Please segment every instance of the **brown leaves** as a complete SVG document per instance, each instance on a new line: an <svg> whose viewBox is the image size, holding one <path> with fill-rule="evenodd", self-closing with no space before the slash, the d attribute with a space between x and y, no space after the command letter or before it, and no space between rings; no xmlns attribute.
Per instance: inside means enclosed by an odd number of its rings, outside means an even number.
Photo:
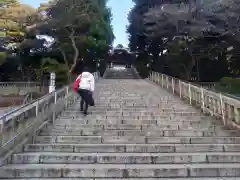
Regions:
<svg viewBox="0 0 240 180"><path fill-rule="evenodd" d="M27 21L27 17L31 16L35 11L35 9L27 5L17 3L12 5L5 8L1 9L0 14L0 27L9 30L19 30L23 29Z"/></svg>

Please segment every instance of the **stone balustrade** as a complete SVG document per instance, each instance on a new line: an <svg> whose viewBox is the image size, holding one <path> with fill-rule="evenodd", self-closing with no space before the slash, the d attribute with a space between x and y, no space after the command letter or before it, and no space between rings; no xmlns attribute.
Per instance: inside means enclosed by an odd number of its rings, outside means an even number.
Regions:
<svg viewBox="0 0 240 180"><path fill-rule="evenodd" d="M101 77L99 72L97 71L98 72L94 72L93 75L95 77L95 81L98 81L100 78Z"/></svg>
<svg viewBox="0 0 240 180"><path fill-rule="evenodd" d="M29 92L40 92L45 89L45 91L48 90L48 86L47 88L41 88L41 83L37 82L0 82L0 95L17 94L25 94Z"/></svg>
<svg viewBox="0 0 240 180"><path fill-rule="evenodd" d="M201 83L196 83L200 86L201 86L206 89L214 89L216 85L216 83L212 82L199 82Z"/></svg>
<svg viewBox="0 0 240 180"><path fill-rule="evenodd" d="M39 87L40 85L40 83L38 82L0 82L0 87L14 87L12 86L17 87L27 87L25 88L32 87Z"/></svg>
<svg viewBox="0 0 240 180"><path fill-rule="evenodd" d="M70 85L46 95L39 99L7 113L0 117L0 166L8 163L10 157L13 152L21 151L22 147L25 143L34 142L36 136L41 129L50 123L54 124L54 122L59 115L68 107L72 104L78 99L78 95L73 92L71 85ZM100 78L98 71L97 73L93 73L96 81Z"/></svg>
<svg viewBox="0 0 240 180"><path fill-rule="evenodd" d="M187 101L189 104L194 105L201 108L202 112L220 118L225 126L232 128L240 128L240 101L234 98L226 96L221 93L217 93L198 85L192 84L179 79L175 78L159 73L155 72L151 72L149 77L149 81L150 80L178 96L182 99Z"/></svg>

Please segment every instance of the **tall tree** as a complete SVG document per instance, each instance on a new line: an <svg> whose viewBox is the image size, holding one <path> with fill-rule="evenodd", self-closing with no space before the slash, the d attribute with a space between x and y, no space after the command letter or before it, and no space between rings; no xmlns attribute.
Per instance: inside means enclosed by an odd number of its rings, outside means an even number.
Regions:
<svg viewBox="0 0 240 180"><path fill-rule="evenodd" d="M77 1L71 0L60 0L53 3L48 6L45 11L47 17L47 21L40 26L40 32L52 36L55 40L57 49L59 49L65 59L67 57L63 44L68 46L71 47L73 54L71 58L66 59L67 60L66 64L68 64L70 73L74 70L79 61L84 59L85 54L92 50L96 49L98 46L105 47L107 50L112 43L114 36L112 32L111 21L111 15L110 11L106 6L106 0L97 1L81 0Z"/></svg>
<svg viewBox="0 0 240 180"><path fill-rule="evenodd" d="M201 61L200 63L213 63L220 62L220 59L224 59L228 47L233 45L232 39L238 40L239 36L239 11L240 9L239 2L234 0L223 1L219 0L215 1L211 0L207 1L199 1L191 0L185 1L181 0L177 1L143 1L135 1L136 4L129 15L129 20L130 24L128 30L131 50L139 54L144 54L149 56L153 61L153 63L160 64L157 62L161 61L160 65L164 67L168 66L167 73L177 76L185 71L185 75L180 76L187 80L191 78L193 69L199 69L199 59L207 59L210 61ZM154 66L156 70L160 70L164 72L162 67ZM167 53L163 54L163 50L167 50ZM197 72L197 76L199 76L199 72Z"/></svg>
<svg viewBox="0 0 240 180"><path fill-rule="evenodd" d="M24 39L25 33L25 28L27 25L28 18L34 13L35 13L35 9L29 6L24 4L20 4L18 1L10 0L6 0L2 2L1 1L0 10L0 28L2 33L2 37L6 38L5 39L5 46L8 48L16 48L17 45Z"/></svg>

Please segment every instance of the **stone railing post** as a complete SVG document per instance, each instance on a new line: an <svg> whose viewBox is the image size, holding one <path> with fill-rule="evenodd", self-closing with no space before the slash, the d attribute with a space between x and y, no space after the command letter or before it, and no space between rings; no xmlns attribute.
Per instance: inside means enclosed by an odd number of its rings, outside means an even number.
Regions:
<svg viewBox="0 0 240 180"><path fill-rule="evenodd" d="M163 89L164 85L164 76L165 75L161 74L161 79L162 85L161 83Z"/></svg>
<svg viewBox="0 0 240 180"><path fill-rule="evenodd" d="M77 99L75 94L70 87L65 87L46 95L39 99L35 101L25 105L17 109L3 115L0 119L0 138L1 136L0 143L1 143L0 148L0 156L5 158L0 160L0 166L7 162L10 157L11 159L11 154L20 149L21 149L25 141L34 141L35 137L41 128L45 127L48 123L53 123L57 117L68 105L73 103Z"/></svg>
<svg viewBox="0 0 240 180"><path fill-rule="evenodd" d="M55 124L56 117L56 113L55 109L53 109L53 113L52 124ZM54 92L54 103L56 106L57 102L57 94L58 93Z"/></svg>
<svg viewBox="0 0 240 180"><path fill-rule="evenodd" d="M182 97L182 88L181 83L182 85L181 80L179 80L179 95L181 99Z"/></svg>
<svg viewBox="0 0 240 180"><path fill-rule="evenodd" d="M66 93L68 96L69 92L69 87L67 85L66 89Z"/></svg>
<svg viewBox="0 0 240 180"><path fill-rule="evenodd" d="M174 80L172 77L172 89L174 95L175 93Z"/></svg>
<svg viewBox="0 0 240 180"><path fill-rule="evenodd" d="M224 109L224 105L222 97L222 96L221 92L219 95L220 99L220 104L221 108L220 106L221 109L222 117L224 125L226 125L225 114Z"/></svg>
<svg viewBox="0 0 240 180"><path fill-rule="evenodd" d="M189 82L188 87L188 93L189 99L189 103L192 104L192 95L191 88L191 84Z"/></svg>
<svg viewBox="0 0 240 180"><path fill-rule="evenodd" d="M0 125L1 125L1 133L0 131L1 139L1 146L5 141L5 136L4 135L5 131L5 127L6 117L4 117L1 119L2 121Z"/></svg>
<svg viewBox="0 0 240 180"><path fill-rule="evenodd" d="M151 80L152 82L151 76L152 72L150 72L149 75L149 80Z"/></svg>
<svg viewBox="0 0 240 180"><path fill-rule="evenodd" d="M217 93L212 91L208 89L206 89L201 86L195 85L188 82L181 81L180 79L176 79L172 77L163 74L152 72L151 72L149 77L151 81L155 82L172 93L175 94L177 93L181 99L188 99L190 105L194 104L199 105L203 113L219 117L223 120L224 125L231 125L231 126L240 128L240 101L239 99L227 96L223 96L221 93ZM171 86L171 88L168 87Z"/></svg>
<svg viewBox="0 0 240 180"><path fill-rule="evenodd" d="M66 90L66 97L68 97L69 93L69 87L67 85ZM68 108L68 100L67 99L69 98L65 98L65 108Z"/></svg>
<svg viewBox="0 0 240 180"><path fill-rule="evenodd" d="M202 111L204 114L205 110L204 107L205 109L204 96L204 91L202 87L201 88L201 105Z"/></svg>
<svg viewBox="0 0 240 180"><path fill-rule="evenodd" d="M240 108L235 106L234 109L234 118L236 123L239 124L240 122L240 113L239 112Z"/></svg>
<svg viewBox="0 0 240 180"><path fill-rule="evenodd" d="M36 116L38 116L39 112L39 104L37 100L36 105Z"/></svg>
<svg viewBox="0 0 240 180"><path fill-rule="evenodd" d="M169 87L169 83L168 76L166 76L166 84L167 90Z"/></svg>
<svg viewBox="0 0 240 180"><path fill-rule="evenodd" d="M155 83L157 83L157 73L155 71Z"/></svg>

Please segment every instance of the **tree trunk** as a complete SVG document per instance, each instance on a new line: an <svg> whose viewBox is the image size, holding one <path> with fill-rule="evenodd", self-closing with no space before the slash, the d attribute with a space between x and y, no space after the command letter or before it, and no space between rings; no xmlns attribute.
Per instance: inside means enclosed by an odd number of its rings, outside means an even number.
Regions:
<svg viewBox="0 0 240 180"><path fill-rule="evenodd" d="M190 64L189 62L188 66L182 65L185 71L183 76L184 78L184 80L189 81L191 78L192 70L195 65L195 61L194 58L192 58Z"/></svg>
<svg viewBox="0 0 240 180"><path fill-rule="evenodd" d="M24 70L21 63L20 63L19 67L20 65L20 70L22 75L23 81L25 79L25 75Z"/></svg>
<svg viewBox="0 0 240 180"><path fill-rule="evenodd" d="M40 69L40 93L44 92L43 91L44 84L43 71L44 70Z"/></svg>
<svg viewBox="0 0 240 180"><path fill-rule="evenodd" d="M78 62L79 51L76 45L75 39L74 36L75 32L72 28L71 33L69 37L72 43L72 46L74 50L74 54L73 63L71 67L69 72L72 73L76 66Z"/></svg>
<svg viewBox="0 0 240 180"><path fill-rule="evenodd" d="M61 53L63 57L65 63L68 68L69 68L69 65L67 60L66 55L63 49L59 48L59 50ZM68 74L67 73L68 79L68 83L72 82L71 81L71 76L70 72L71 74L70 70Z"/></svg>
<svg viewBox="0 0 240 180"><path fill-rule="evenodd" d="M68 68L69 68L68 62L66 56L66 55L63 49L59 48L59 50L61 53L63 57L64 61Z"/></svg>

